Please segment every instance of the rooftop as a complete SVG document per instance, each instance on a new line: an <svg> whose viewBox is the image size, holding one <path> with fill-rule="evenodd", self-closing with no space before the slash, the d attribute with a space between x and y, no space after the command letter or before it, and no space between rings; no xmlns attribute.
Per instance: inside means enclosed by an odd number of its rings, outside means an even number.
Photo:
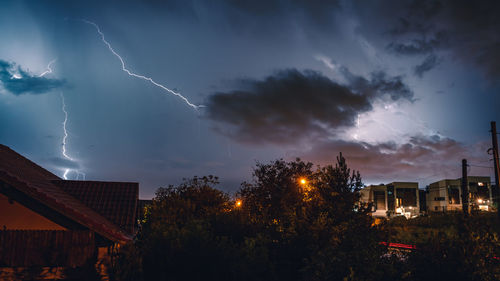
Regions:
<svg viewBox="0 0 500 281"><path fill-rule="evenodd" d="M138 193L138 183L128 183L80 181L65 181L6 146L0 144L0 181L19 192L81 225L93 231L110 240L124 242L132 239L133 222L135 221L136 202Z"/></svg>

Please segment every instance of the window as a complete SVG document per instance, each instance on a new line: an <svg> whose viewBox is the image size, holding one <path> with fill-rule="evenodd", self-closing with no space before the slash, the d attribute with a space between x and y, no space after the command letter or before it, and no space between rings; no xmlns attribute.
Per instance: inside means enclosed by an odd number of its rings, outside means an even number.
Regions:
<svg viewBox="0 0 500 281"><path fill-rule="evenodd" d="M388 185L387 188L387 194L388 194L387 198L387 202L388 210L394 210L395 208L395 199L393 194L394 190L394 186L392 185Z"/></svg>
<svg viewBox="0 0 500 281"><path fill-rule="evenodd" d="M374 197L375 205L377 210L384 210L386 209L385 204L385 192L383 191L374 191Z"/></svg>
<svg viewBox="0 0 500 281"><path fill-rule="evenodd" d="M435 196L434 201L445 201L445 197L436 197Z"/></svg>
<svg viewBox="0 0 500 281"><path fill-rule="evenodd" d="M477 190L477 196L482 199L484 200L489 199L489 190L487 186L483 185L478 185Z"/></svg>
<svg viewBox="0 0 500 281"><path fill-rule="evenodd" d="M454 186L450 186L448 189L448 192L449 204L460 204L459 191L458 187Z"/></svg>
<svg viewBox="0 0 500 281"><path fill-rule="evenodd" d="M397 188L396 190L396 194L397 202L399 203L398 205L406 207L411 206L417 207L416 194L417 190L414 188Z"/></svg>
<svg viewBox="0 0 500 281"><path fill-rule="evenodd" d="M482 184L480 184L477 182L470 182L469 185L469 190L473 197L473 200L480 199L485 200L489 199L489 189L486 183L480 182Z"/></svg>

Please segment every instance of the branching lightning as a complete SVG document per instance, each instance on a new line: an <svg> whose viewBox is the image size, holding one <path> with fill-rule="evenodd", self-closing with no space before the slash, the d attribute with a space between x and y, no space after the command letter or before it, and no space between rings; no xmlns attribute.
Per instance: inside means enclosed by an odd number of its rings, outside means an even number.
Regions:
<svg viewBox="0 0 500 281"><path fill-rule="evenodd" d="M106 41L105 37L99 26L95 23L87 20L81 20L90 25L94 26L101 38L101 39L111 52L115 56L119 59L121 63L122 71L126 72L128 75L144 80L148 81L154 85L180 98L188 105L196 110L205 106L202 105L196 105L192 103L185 97L179 93L166 87L163 85L156 82L151 78L138 74L134 73L127 69L124 61L122 57L116 52L108 41Z"/></svg>
<svg viewBox="0 0 500 281"><path fill-rule="evenodd" d="M67 143L69 135L67 128L68 118L68 113L65 101L64 94L61 92L60 94L62 107L62 111L64 114L64 119L62 123L63 135L61 149L61 153L64 159L68 160L68 162L78 163L78 160L68 155L67 147ZM66 181L70 173L75 173L75 180L81 179L85 180L86 175L77 168L72 168L64 167L64 172L62 176ZM42 77L53 72L51 66L55 63L57 59L52 59L48 64L45 71L37 77Z"/></svg>
<svg viewBox="0 0 500 281"><path fill-rule="evenodd" d="M49 62L46 68L47 70L40 74L39 77L42 77L46 75L47 74L52 73L51 65L56 62L57 59L53 59L53 60Z"/></svg>
<svg viewBox="0 0 500 281"><path fill-rule="evenodd" d="M64 158L72 162L77 162L75 158L70 157L67 153L67 148L66 148L68 136L69 136L67 129L68 115L68 113L66 109L66 105L63 93L62 92L60 93L62 104L62 110L64 114L63 129L62 151L62 154ZM65 168L64 175L63 173L63 177L66 181L68 178L68 174L72 171L76 173L76 177L77 181L81 176L84 181L85 179L85 173L79 171L74 169L69 168Z"/></svg>

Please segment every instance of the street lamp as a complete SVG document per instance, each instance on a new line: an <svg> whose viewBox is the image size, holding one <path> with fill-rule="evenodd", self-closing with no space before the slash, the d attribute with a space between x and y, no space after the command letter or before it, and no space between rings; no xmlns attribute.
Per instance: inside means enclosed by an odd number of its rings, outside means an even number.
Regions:
<svg viewBox="0 0 500 281"><path fill-rule="evenodd" d="M238 208L242 206L242 200L238 199L237 201L236 199L235 206Z"/></svg>

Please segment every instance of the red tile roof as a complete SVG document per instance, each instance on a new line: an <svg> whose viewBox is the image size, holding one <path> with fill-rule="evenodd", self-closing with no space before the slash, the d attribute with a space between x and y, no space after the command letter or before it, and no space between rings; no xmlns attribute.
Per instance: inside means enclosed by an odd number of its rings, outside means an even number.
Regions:
<svg viewBox="0 0 500 281"><path fill-rule="evenodd" d="M109 239L116 242L124 242L132 240L132 236L122 230L116 225L81 202L58 186L52 183L53 180L61 180L60 178L46 170L4 145L0 145L0 181L4 182L59 213Z"/></svg>
<svg viewBox="0 0 500 281"><path fill-rule="evenodd" d="M68 193L75 197L86 205L117 225L130 234L134 234L134 229L136 217L136 207L138 199L138 183L124 182L81 181L63 180L55 180L54 183Z"/></svg>

